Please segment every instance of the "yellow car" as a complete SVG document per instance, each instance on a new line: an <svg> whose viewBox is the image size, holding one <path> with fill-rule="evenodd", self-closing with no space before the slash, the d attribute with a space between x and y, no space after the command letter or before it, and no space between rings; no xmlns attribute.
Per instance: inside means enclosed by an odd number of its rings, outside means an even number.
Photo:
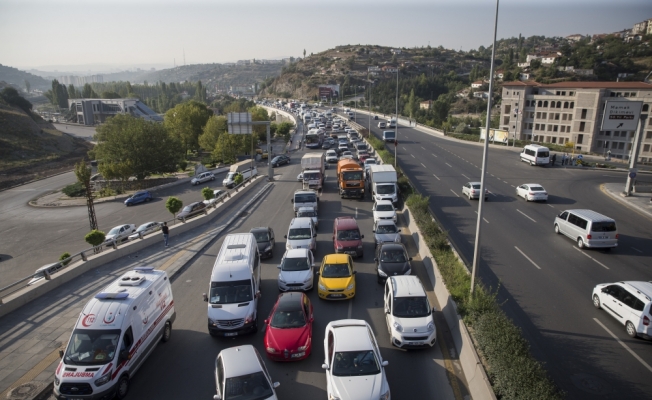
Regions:
<svg viewBox="0 0 652 400"><path fill-rule="evenodd" d="M353 268L353 264L351 256L347 254L331 254L324 257L319 271L318 290L318 294L320 299L339 300L352 299L355 295L355 276L356 272Z"/></svg>

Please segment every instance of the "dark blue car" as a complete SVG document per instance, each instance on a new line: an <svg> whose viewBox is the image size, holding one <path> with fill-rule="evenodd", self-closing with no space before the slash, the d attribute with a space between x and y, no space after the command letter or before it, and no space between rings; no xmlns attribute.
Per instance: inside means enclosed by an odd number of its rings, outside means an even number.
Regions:
<svg viewBox="0 0 652 400"><path fill-rule="evenodd" d="M146 190L144 191L139 191L135 193L124 201L124 205L129 206L134 205L143 202L148 202L152 200L152 196L150 192Z"/></svg>

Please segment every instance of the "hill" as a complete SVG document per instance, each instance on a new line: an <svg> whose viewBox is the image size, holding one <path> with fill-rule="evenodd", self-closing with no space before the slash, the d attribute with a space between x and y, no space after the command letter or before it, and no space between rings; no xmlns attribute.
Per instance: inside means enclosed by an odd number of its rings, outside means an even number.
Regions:
<svg viewBox="0 0 652 400"><path fill-rule="evenodd" d="M22 110L0 103L0 188L5 188L43 176L72 169L75 163L86 156L92 145L83 139L73 137L59 131L36 115L30 116Z"/></svg>
<svg viewBox="0 0 652 400"><path fill-rule="evenodd" d="M51 81L45 79L39 76L19 70L18 69L0 64L0 81L4 81L12 85L17 88L25 89L25 81L29 82L32 89L46 90L51 87Z"/></svg>

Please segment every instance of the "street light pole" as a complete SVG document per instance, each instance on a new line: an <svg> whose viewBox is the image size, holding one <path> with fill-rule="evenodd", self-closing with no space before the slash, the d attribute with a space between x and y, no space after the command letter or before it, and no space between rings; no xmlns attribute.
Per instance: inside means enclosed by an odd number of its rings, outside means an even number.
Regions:
<svg viewBox="0 0 652 400"><path fill-rule="evenodd" d="M516 135L518 128L518 118L520 110L520 91L517 95L517 99L516 116L516 120L514 133L513 146L511 147L515 147Z"/></svg>
<svg viewBox="0 0 652 400"><path fill-rule="evenodd" d="M394 155L395 159L395 169L397 169L397 158L398 136L398 125L399 127L398 118L398 89L399 73L399 69L397 65L397 72L396 70L397 75L396 86L396 111L395 132L395 143L394 141L395 153Z"/></svg>

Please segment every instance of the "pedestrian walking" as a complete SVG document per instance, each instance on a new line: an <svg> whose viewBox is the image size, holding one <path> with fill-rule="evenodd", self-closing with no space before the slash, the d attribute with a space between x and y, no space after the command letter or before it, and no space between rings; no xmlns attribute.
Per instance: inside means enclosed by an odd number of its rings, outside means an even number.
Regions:
<svg viewBox="0 0 652 400"><path fill-rule="evenodd" d="M554 166L556 161L556 154L553 154L551 161L552 161L552 165Z"/></svg>
<svg viewBox="0 0 652 400"><path fill-rule="evenodd" d="M166 222L163 222L163 225L161 229L163 235L165 246L165 247L169 247L169 229Z"/></svg>

